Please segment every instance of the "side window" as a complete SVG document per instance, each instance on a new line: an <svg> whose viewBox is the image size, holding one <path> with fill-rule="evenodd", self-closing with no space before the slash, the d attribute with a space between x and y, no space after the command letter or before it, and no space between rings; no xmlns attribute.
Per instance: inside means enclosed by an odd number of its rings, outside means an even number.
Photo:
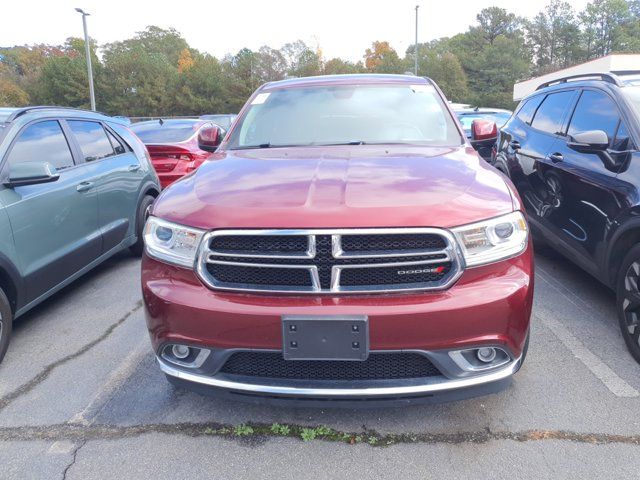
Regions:
<svg viewBox="0 0 640 480"><path fill-rule="evenodd" d="M618 128L615 138L611 145L611 149L614 151L624 151L631 150L635 149L627 128L625 124L621 121Z"/></svg>
<svg viewBox="0 0 640 480"><path fill-rule="evenodd" d="M530 124L537 109L541 102L544 97L543 95L539 95L529 99L525 101L516 114L519 119L526 123Z"/></svg>
<svg viewBox="0 0 640 480"><path fill-rule="evenodd" d="M571 136L580 133L593 130L601 130L607 133L610 142L614 139L620 119L618 108L613 100L603 92L588 90L584 90L578 102L570 122L568 133Z"/></svg>
<svg viewBox="0 0 640 480"><path fill-rule="evenodd" d="M84 158L86 162L96 161L114 155L114 150L108 138L104 129L100 123L90 121L68 120L67 123L74 134L80 146Z"/></svg>
<svg viewBox="0 0 640 480"><path fill-rule="evenodd" d="M108 130L106 130L107 135L112 145L116 155L119 155L124 153L127 151L122 142L113 134Z"/></svg>
<svg viewBox="0 0 640 480"><path fill-rule="evenodd" d="M74 166L73 157L66 138L58 121L52 120L35 123L29 126L25 130L21 132L8 155L7 160L8 165L26 162L41 162L45 161L51 163L56 169L60 170Z"/></svg>
<svg viewBox="0 0 640 480"><path fill-rule="evenodd" d="M560 133L564 116L569 106L575 92L573 91L564 91L550 94L546 97L537 111L531 125L535 128L548 133L556 134Z"/></svg>

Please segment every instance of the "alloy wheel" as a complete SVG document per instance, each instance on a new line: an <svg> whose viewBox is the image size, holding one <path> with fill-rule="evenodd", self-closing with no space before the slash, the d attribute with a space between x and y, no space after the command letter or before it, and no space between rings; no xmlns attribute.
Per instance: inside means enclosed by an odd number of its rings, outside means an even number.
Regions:
<svg viewBox="0 0 640 480"><path fill-rule="evenodd" d="M622 306L627 333L639 347L640 327L639 323L640 317L640 292L639 288L640 280L640 261L635 261L629 267L626 273L624 281L624 288Z"/></svg>

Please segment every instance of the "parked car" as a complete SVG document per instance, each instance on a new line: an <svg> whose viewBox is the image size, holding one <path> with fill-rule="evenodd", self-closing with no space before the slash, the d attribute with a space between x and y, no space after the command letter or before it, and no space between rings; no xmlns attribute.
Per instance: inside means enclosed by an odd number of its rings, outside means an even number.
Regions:
<svg viewBox="0 0 640 480"><path fill-rule="evenodd" d="M7 350L13 320L119 251L129 248L138 256L143 252L142 232L147 211L160 191L158 179L150 164L144 145L117 119L92 112L55 107L0 108L0 361Z"/></svg>
<svg viewBox="0 0 640 480"><path fill-rule="evenodd" d="M219 126L226 131L228 131L233 123L233 122L237 116L236 114L207 114L199 117L202 120L206 120L210 121Z"/></svg>
<svg viewBox="0 0 640 480"><path fill-rule="evenodd" d="M169 119L167 120L156 120L141 122L131 125L131 129L146 146L151 156L152 163L159 177L163 188L197 169L205 160L209 159L224 133L220 127L211 122L194 119Z"/></svg>
<svg viewBox="0 0 640 480"><path fill-rule="evenodd" d="M463 108L459 107L452 107L462 126L465 134L482 158L490 162L495 145L495 141L497 134L497 130L493 130L490 126L483 134L478 135L473 128L474 123L481 124L494 123L498 129L503 126L511 116L512 112L508 110L493 108L484 108L476 107L472 108L467 106Z"/></svg>
<svg viewBox="0 0 640 480"><path fill-rule="evenodd" d="M564 79L545 84L521 102L515 114L500 131L495 166L510 176L521 195L534 232L537 236L616 291L619 322L623 336L632 355L640 362L639 326L640 302L638 283L640 271L640 156L638 149L640 138L640 85L622 76L598 74Z"/></svg>
<svg viewBox="0 0 640 480"><path fill-rule="evenodd" d="M142 286L150 337L161 368L172 383L240 399L261 395L271 399L407 401L460 398L499 389L519 369L526 355L533 290L533 259L527 227L518 196L504 176L483 161L473 152L438 87L428 79L401 75L340 75L283 80L263 85L251 97L214 157L196 172L162 193L153 207L145 231L146 252L142 265Z"/></svg>

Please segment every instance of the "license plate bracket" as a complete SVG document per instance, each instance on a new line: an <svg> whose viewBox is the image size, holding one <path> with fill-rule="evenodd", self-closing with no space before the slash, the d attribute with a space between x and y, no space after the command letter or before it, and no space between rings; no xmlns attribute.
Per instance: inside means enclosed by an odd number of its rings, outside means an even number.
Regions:
<svg viewBox="0 0 640 480"><path fill-rule="evenodd" d="M283 355L285 360L324 360L363 361L367 359L369 354L369 332L368 317L364 315L322 316L286 315L282 317L283 347Z"/></svg>

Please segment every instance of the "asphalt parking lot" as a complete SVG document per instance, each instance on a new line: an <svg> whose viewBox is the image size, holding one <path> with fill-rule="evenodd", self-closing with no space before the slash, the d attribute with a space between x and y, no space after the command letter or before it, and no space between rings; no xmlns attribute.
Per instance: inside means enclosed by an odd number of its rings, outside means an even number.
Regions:
<svg viewBox="0 0 640 480"><path fill-rule="evenodd" d="M104 478L424 478L543 478L636 478L640 465L640 368L627 352L617 326L613 293L553 252L537 254L536 293L529 358L508 389L498 394L449 404L361 410L288 408L231 403L176 389L167 383L155 364L146 333L139 284L139 261L122 253L18 320L9 352L0 367L0 475L3 479Z"/></svg>

